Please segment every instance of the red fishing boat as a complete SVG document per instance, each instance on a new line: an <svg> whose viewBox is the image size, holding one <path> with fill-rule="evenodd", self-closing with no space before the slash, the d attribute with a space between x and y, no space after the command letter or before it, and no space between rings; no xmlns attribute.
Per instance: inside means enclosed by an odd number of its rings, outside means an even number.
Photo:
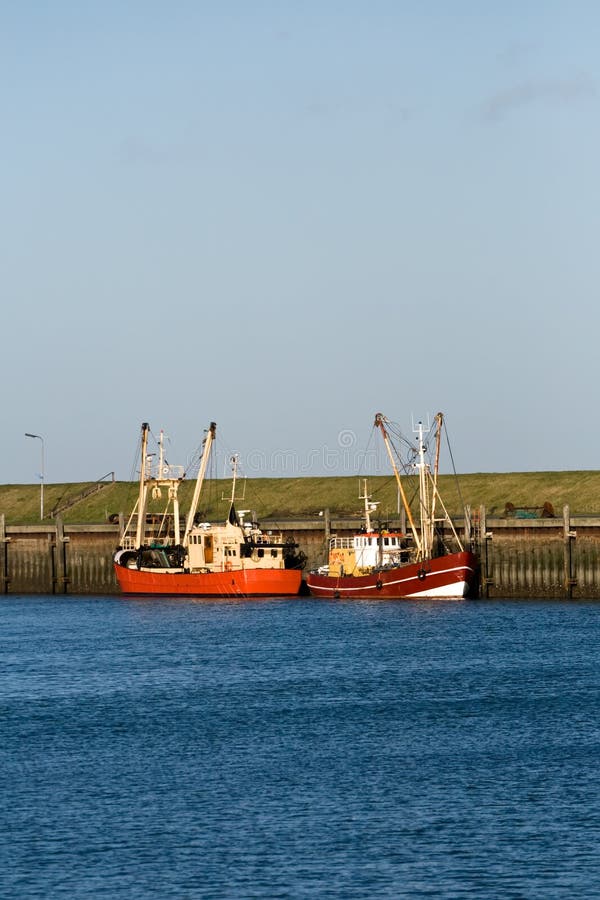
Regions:
<svg viewBox="0 0 600 900"><path fill-rule="evenodd" d="M473 593L477 584L478 560L474 553L463 545L442 501L438 488L438 473L443 415L436 415L435 461L432 467L426 460L425 430L421 422L417 427L417 446L413 448L414 458L413 467L418 476L418 515L415 520L398 467L399 455L392 446L387 428L388 420L380 414L376 415L375 426L380 430L395 476L408 527L404 530L373 529L371 523L372 506L365 482L363 491L365 524L360 532L350 537L331 537L328 560L325 565L307 575L307 585L312 595L320 598L461 599Z"/></svg>
<svg viewBox="0 0 600 900"><path fill-rule="evenodd" d="M263 534L256 521L244 522L244 515L235 509L236 458L233 458L234 472L229 514L224 523L197 522L197 511L212 445L215 439L216 425L212 422L205 438L192 500L184 523L180 518L178 490L184 476L183 467L171 466L164 459L162 432L157 456L148 454L149 424L142 424L140 478L138 500L123 531L114 559L114 570L122 592L128 594L200 597L221 597L238 598L268 596L296 596L300 591L303 559L293 541L284 541L282 535ZM165 491L168 504L161 514L147 514L149 495L159 500Z"/></svg>

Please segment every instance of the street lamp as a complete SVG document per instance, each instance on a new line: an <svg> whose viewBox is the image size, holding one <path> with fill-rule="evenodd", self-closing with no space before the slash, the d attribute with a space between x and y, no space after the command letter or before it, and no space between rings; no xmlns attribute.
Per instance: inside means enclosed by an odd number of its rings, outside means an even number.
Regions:
<svg viewBox="0 0 600 900"><path fill-rule="evenodd" d="M44 441L43 437L37 434L25 433L25 436L29 438L39 439L41 442L41 472L40 476L41 480L40 505L40 519L43 520L44 516Z"/></svg>

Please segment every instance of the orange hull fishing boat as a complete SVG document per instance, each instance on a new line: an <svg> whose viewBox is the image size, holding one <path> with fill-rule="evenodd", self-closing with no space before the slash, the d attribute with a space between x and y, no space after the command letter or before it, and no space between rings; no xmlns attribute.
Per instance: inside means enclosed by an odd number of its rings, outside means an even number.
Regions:
<svg viewBox="0 0 600 900"><path fill-rule="evenodd" d="M478 562L476 555L464 547L446 510L438 490L438 469L443 416L439 412L436 418L435 461L432 468L425 460L425 432L422 423L418 424L413 466L418 475L418 522L413 514L398 467L399 455L392 447L387 428L388 420L378 413L374 425L380 430L393 469L408 525L407 532L384 529L374 530L371 524L372 509L365 482L363 492L365 524L360 532L350 537L331 537L327 564L307 575L307 585L312 595L319 598L461 599L472 594L477 586Z"/></svg>
<svg viewBox="0 0 600 900"><path fill-rule="evenodd" d="M216 433L216 424L212 422L205 438L193 496L184 525L180 520L178 490L184 476L182 467L168 465L164 459L161 431L158 459L148 455L149 424L143 423L142 428L139 496L135 507L123 531L114 559L114 569L121 591L126 594L197 597L224 597L233 598L298 595L301 585L303 558L293 541L284 541L282 535L264 535L256 522L246 523L235 507L236 458L228 519L222 524L195 521L209 457ZM160 517L147 515L148 496L160 497L163 490L167 492L167 508Z"/></svg>

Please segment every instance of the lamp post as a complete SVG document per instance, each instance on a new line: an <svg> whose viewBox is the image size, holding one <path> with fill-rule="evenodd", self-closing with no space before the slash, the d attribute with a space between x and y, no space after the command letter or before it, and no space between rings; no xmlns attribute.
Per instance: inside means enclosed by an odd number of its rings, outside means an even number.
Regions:
<svg viewBox="0 0 600 900"><path fill-rule="evenodd" d="M45 476L44 467L44 440L42 436L30 433L25 433L25 436L29 438L39 439L41 442L41 472L40 477L41 481L40 502L40 519L43 520L44 516L44 474Z"/></svg>

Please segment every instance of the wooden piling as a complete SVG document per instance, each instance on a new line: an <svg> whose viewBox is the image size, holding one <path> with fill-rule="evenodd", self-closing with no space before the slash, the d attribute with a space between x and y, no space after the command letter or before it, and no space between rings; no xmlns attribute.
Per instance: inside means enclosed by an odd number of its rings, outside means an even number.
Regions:
<svg viewBox="0 0 600 900"><path fill-rule="evenodd" d="M330 508L325 508L323 517L324 521L324 539L325 547L329 547L331 532L331 525Z"/></svg>
<svg viewBox="0 0 600 900"><path fill-rule="evenodd" d="M563 533L564 555L563 577L565 597L572 600L573 594L573 588L577 585L577 580L574 576L573 571L573 543L576 537L576 532L571 530L570 525L570 509L568 504L563 507Z"/></svg>
<svg viewBox="0 0 600 900"><path fill-rule="evenodd" d="M464 533L464 544L465 548L470 548L472 544L471 512L471 508L469 504L465 508Z"/></svg>
<svg viewBox="0 0 600 900"><path fill-rule="evenodd" d="M55 555L55 563L53 583L53 589L54 593L67 594L69 580L68 575L67 559L66 555L69 538L65 536L62 517L58 516L56 520Z"/></svg>
<svg viewBox="0 0 600 900"><path fill-rule="evenodd" d="M492 534L487 529L487 522L486 507L482 504L479 511L479 538L480 558L481 580L481 596L488 599L490 594L490 589L494 583L492 572L492 567L490 549L490 542L492 538Z"/></svg>
<svg viewBox="0 0 600 900"><path fill-rule="evenodd" d="M8 594L10 580L9 573L8 545L9 545L11 538L6 535L6 530L5 515L0 513L0 591L5 594Z"/></svg>

